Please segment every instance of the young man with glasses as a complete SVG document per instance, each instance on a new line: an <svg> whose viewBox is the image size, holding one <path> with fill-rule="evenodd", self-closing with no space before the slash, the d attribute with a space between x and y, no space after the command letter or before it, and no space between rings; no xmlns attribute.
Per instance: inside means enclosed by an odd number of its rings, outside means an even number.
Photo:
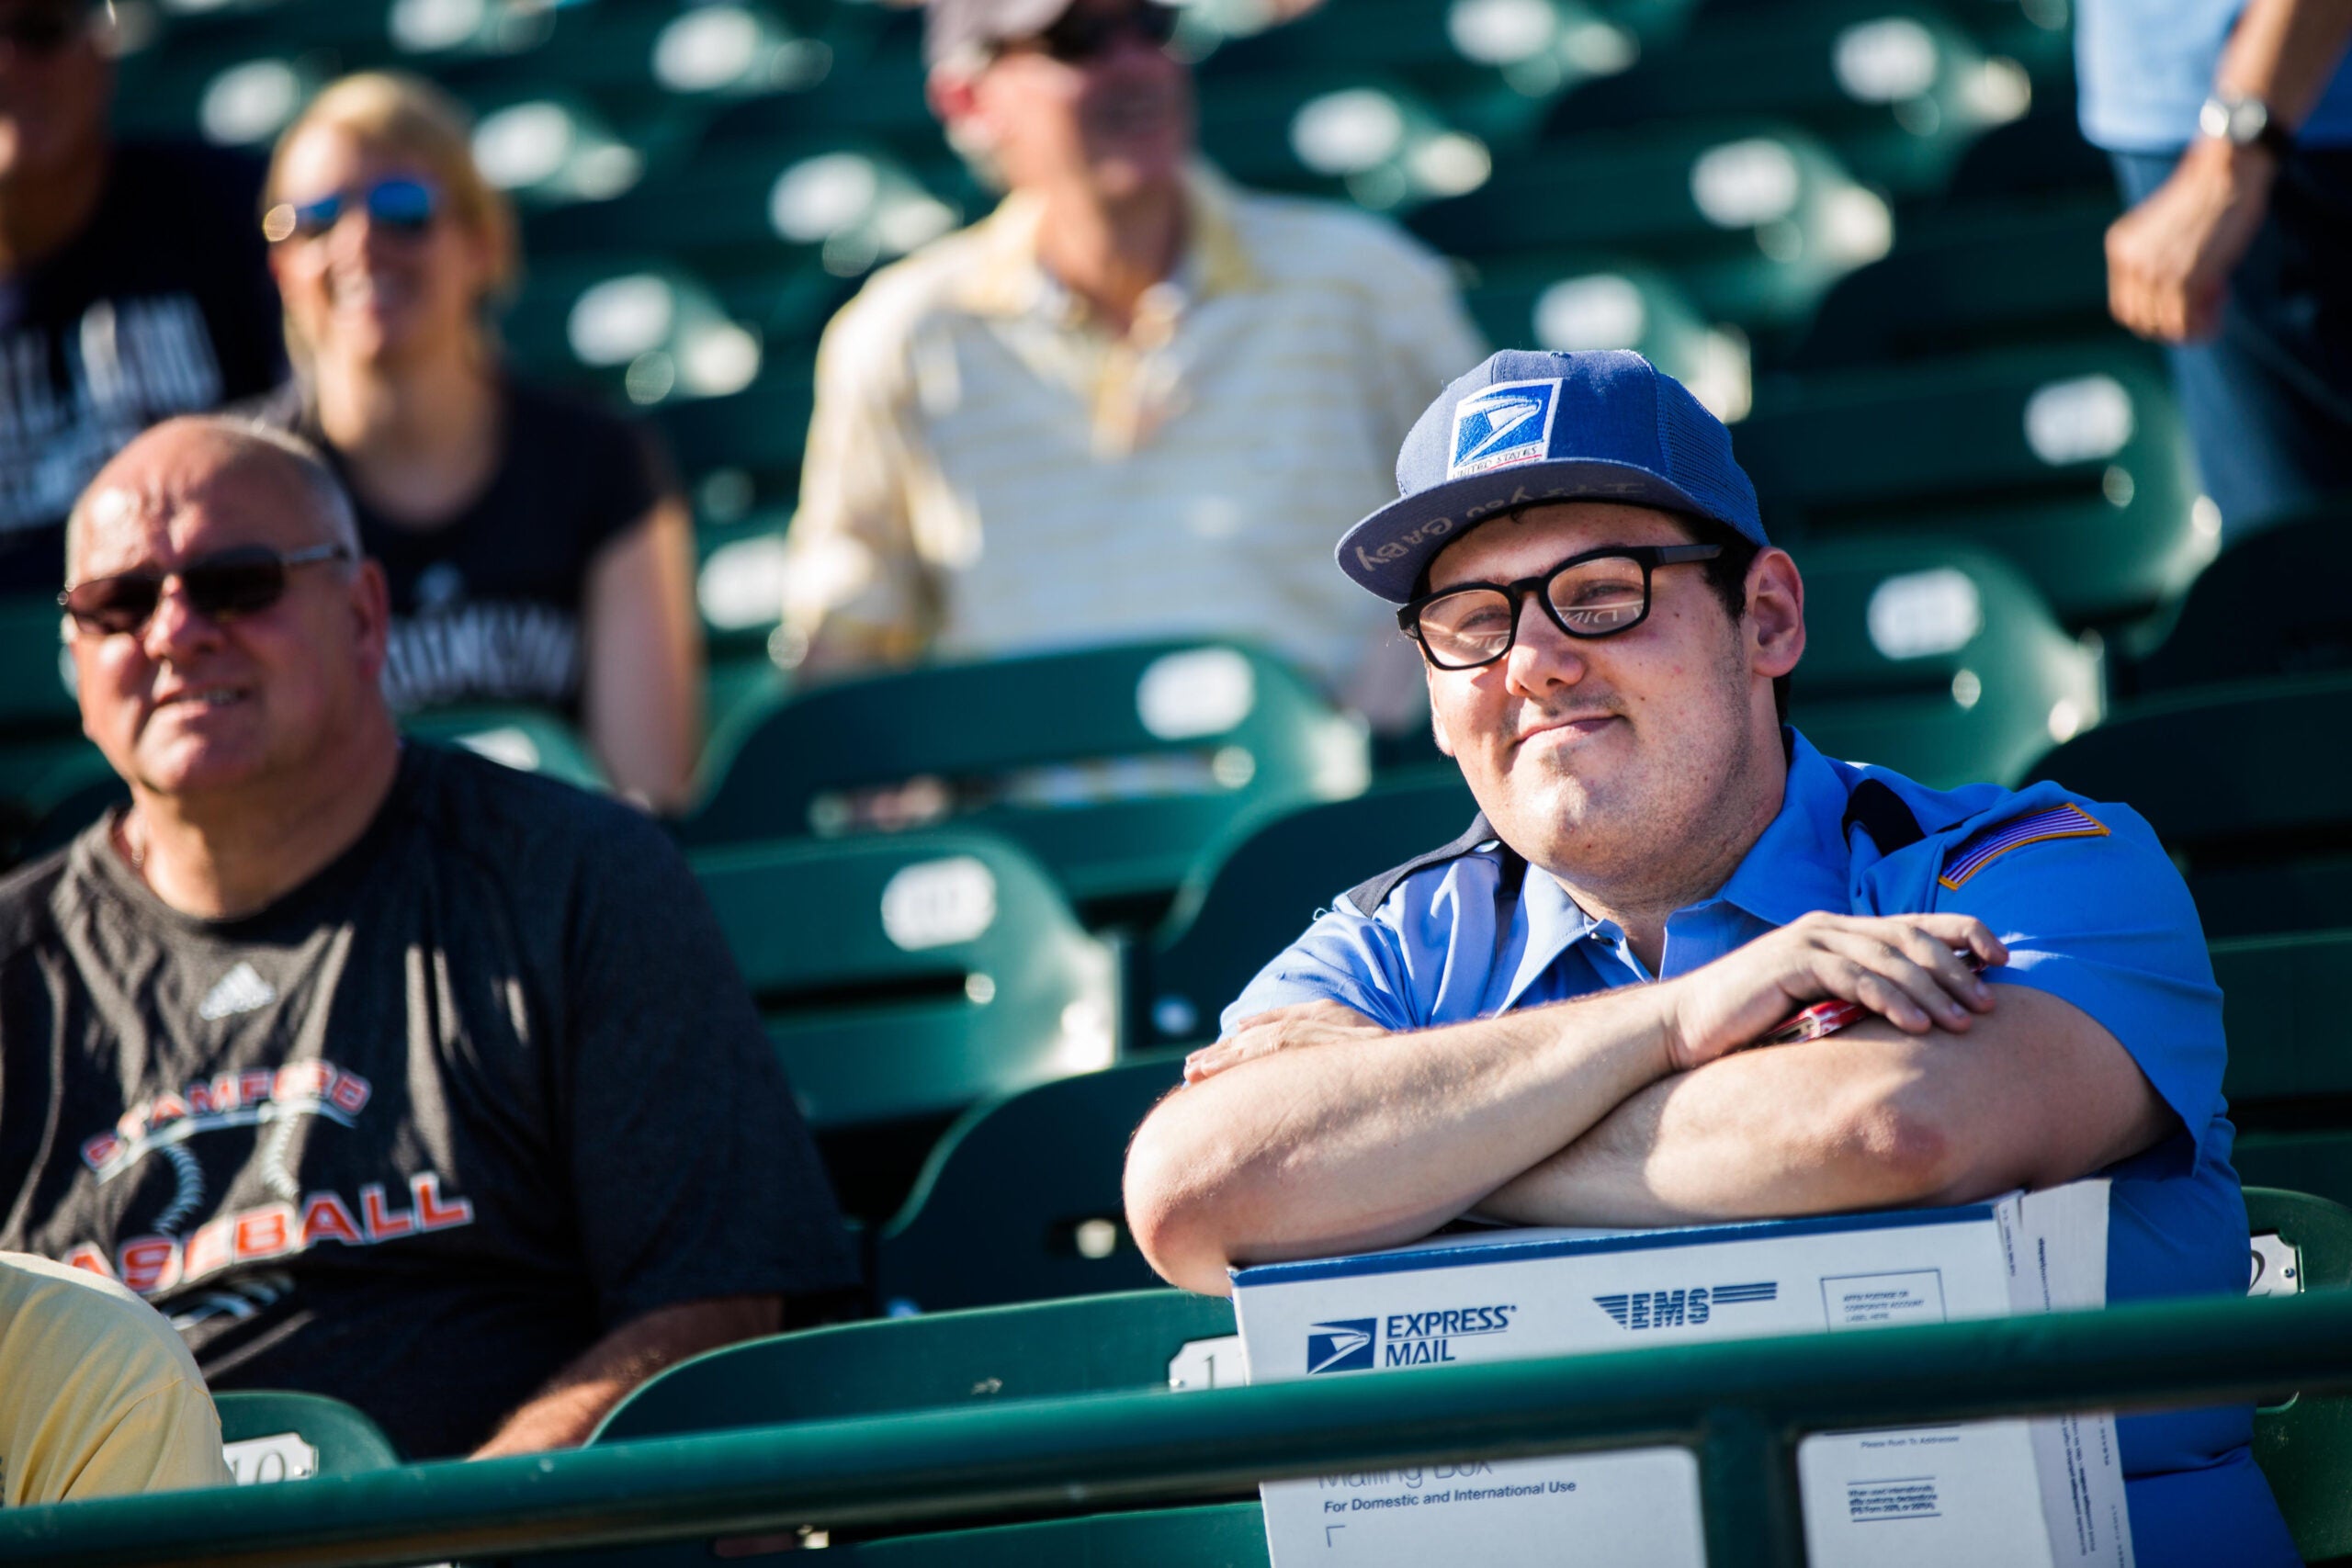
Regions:
<svg viewBox="0 0 2352 1568"><path fill-rule="evenodd" d="M109 144L106 123L112 87L109 7L96 0L0 0L0 593L54 593L61 579L62 520L74 496L113 453L147 425L174 413L204 410L266 391L284 375L277 297L252 220L261 171L248 161L213 148Z"/></svg>
<svg viewBox="0 0 2352 1568"><path fill-rule="evenodd" d="M1829 761L1781 721L1775 688L1804 653L1803 581L1789 556L1770 545L1725 431L1675 382L1633 354L1503 354L1453 384L1416 425L1398 464L1400 497L1350 530L1338 553L1347 576L1393 604L1423 653L1440 745L1459 762L1483 813L1459 840L1351 891L1254 980L1136 1137L1126 1171L1129 1223L1153 1265L1178 1285L1222 1292L1228 1264L1351 1253L1414 1240L1466 1215L1521 1224L1658 1225L1969 1201L2096 1174L2110 1179L2109 1300L2245 1291L2247 1235L2223 1104L2222 1015L2194 906L2150 830L2129 808L2075 799L2054 784L1936 792L1880 768ZM2249 1453L2250 1410L2237 1407L2120 1421L2138 1563L2294 1562L2282 1522ZM1810 1004L1857 1003L1861 1021L1804 1043L1749 1049ZM1738 555L1748 561L1730 598L1707 573Z"/></svg>
<svg viewBox="0 0 2352 1568"><path fill-rule="evenodd" d="M631 1386L680 1357L780 1326L785 1301L848 1288L856 1273L824 1176L713 917L667 835L639 812L474 757L399 739L379 686L389 608L381 569L359 557L350 505L321 459L294 436L199 416L152 429L109 464L74 509L65 613L85 728L130 788L131 803L0 886L0 1245L114 1277L170 1316L214 1387L299 1388L342 1397L371 1414L412 1459L576 1444Z"/></svg>
<svg viewBox="0 0 2352 1568"><path fill-rule="evenodd" d="M1191 73L1165 47L1176 13L1147 0L933 0L925 14L930 99L954 142L1009 192L990 217L877 274L827 330L786 582L787 647L808 674L940 656L994 656L1048 647L1219 633L1264 639L1378 718L1399 724L1418 709L1418 682L1374 605L1351 597L1321 560L1329 530L1386 492L1390 455L1428 394L1480 351L1444 265L1381 220L1335 206L1236 191L1198 162Z"/></svg>

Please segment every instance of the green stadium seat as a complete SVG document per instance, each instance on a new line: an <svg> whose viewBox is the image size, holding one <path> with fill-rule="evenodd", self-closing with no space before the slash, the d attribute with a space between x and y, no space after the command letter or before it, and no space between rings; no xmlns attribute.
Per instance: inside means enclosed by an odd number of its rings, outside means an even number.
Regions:
<svg viewBox="0 0 2352 1568"><path fill-rule="evenodd" d="M2110 715L2105 723L2049 753L2032 770L2091 798L2126 803L2144 816L2185 870L2210 938L2339 927L2352 898L2352 803L2341 782L2352 773L2352 674L2217 684L2143 698ZM2306 1190L2352 1191L2296 1182Z"/></svg>
<svg viewBox="0 0 2352 1568"><path fill-rule="evenodd" d="M1042 869L1020 849L988 833L951 830L762 844L699 854L694 863L808 1121L821 1140L846 1206L864 1216L896 1207L929 1145L951 1117L981 1099L1111 1063L1116 1042L1115 972L1111 952L1081 930Z"/></svg>
<svg viewBox="0 0 2352 1568"><path fill-rule="evenodd" d="M1888 766L1938 788L1982 781L2016 783L2052 742L2098 722L2101 702L2098 659L2060 629L2022 575L1996 558L1928 541L1854 539L1798 548L1797 557L1806 587L1807 649L1792 683L1792 720L1825 754Z"/></svg>
<svg viewBox="0 0 2352 1568"><path fill-rule="evenodd" d="M2256 1411L2254 1451L2305 1562L2342 1560L2352 1552L2352 1490L2345 1483L2352 1469L2352 1398L2292 1395ZM2258 1243L2256 1258L2267 1272L2294 1269L2293 1292L2352 1288L2352 1209L2303 1192L2249 1186L2245 1192L2251 1231ZM2256 1275L2256 1292L2262 1293L2267 1281Z"/></svg>
<svg viewBox="0 0 2352 1568"><path fill-rule="evenodd" d="M2087 143L2080 134L2072 91L2052 92L2042 82L2032 114L1987 132L1968 149L1947 182L1941 205L1956 217L1984 203L2026 200L2066 201L2086 197L2115 197L2115 175L2105 153Z"/></svg>
<svg viewBox="0 0 2352 1568"><path fill-rule="evenodd" d="M1713 325L1674 280L1659 269L1627 259L1565 254L1542 259L1508 261L1476 269L1476 282L1465 289L1464 301L1485 335L1493 343L1555 350L1632 349L1682 382L1720 418L1734 421L1745 416L1752 401L1749 355L1743 334Z"/></svg>
<svg viewBox="0 0 2352 1568"><path fill-rule="evenodd" d="M521 295L501 318L501 334L519 367L548 380L583 383L641 405L738 393L753 382L762 364L760 334L733 320L708 286L684 270L658 260L615 258L602 262L561 264L532 272Z"/></svg>
<svg viewBox="0 0 2352 1568"><path fill-rule="evenodd" d="M853 277L956 226L961 215L937 197L888 147L834 133L701 153L661 180L646 181L611 200L582 203L533 215L524 229L526 252L536 257L660 254L713 281L773 274L813 255L836 276Z"/></svg>
<svg viewBox="0 0 2352 1568"><path fill-rule="evenodd" d="M877 1238L873 1272L876 1293L888 1315L947 1310L1140 1289L1159 1282L1126 1231L1121 1189L1127 1141L1155 1103L1182 1081L1182 1054L1170 1051L1040 1085L972 1109L934 1147L904 1208Z"/></svg>
<svg viewBox="0 0 2352 1568"><path fill-rule="evenodd" d="M845 1561L882 1568L1268 1568L1270 1562L1261 1506L1250 1502L1083 1517L840 1544L836 1549Z"/></svg>
<svg viewBox="0 0 2352 1568"><path fill-rule="evenodd" d="M1132 997L1131 1038L1167 1043L1205 1042L1216 1035L1219 1014L1257 973L1351 886L1457 837L1478 810L1453 762L1446 761L1412 781L1379 784L1353 799L1309 807L1247 822L1206 853L1181 890L1171 913L1140 962Z"/></svg>
<svg viewBox="0 0 2352 1568"><path fill-rule="evenodd" d="M1260 651L1217 642L1164 642L929 667L840 682L797 696L712 745L706 802L679 826L685 841L704 846L816 832L828 835L928 817L999 829L1029 848L1080 903L1162 898L1181 882L1199 851L1248 811L1357 794L1367 775L1363 734L1287 666Z"/></svg>
<svg viewBox="0 0 2352 1568"><path fill-rule="evenodd" d="M1893 254L1844 277L1827 295L1795 353L1795 364L1805 370L1867 366L2034 346L2072 340L2114 339L2120 331L2108 314L2103 233L2119 210L2112 195L2093 195L2062 203L1991 210L1920 231L1907 230Z"/></svg>
<svg viewBox="0 0 2352 1568"><path fill-rule="evenodd" d="M2026 572L2064 624L2109 623L2142 615L2183 588L2214 551L2219 518L2199 505L2190 457L2166 383L2137 350L2086 349L1991 355L1941 363L1807 378L1793 397L1759 409L1735 432L1735 447L1758 488L1766 525L1779 542L1792 545L1867 532L1939 538L2004 556Z"/></svg>
<svg viewBox="0 0 2352 1568"><path fill-rule="evenodd" d="M419 739L461 748L519 771L541 774L594 793L608 793L611 785L578 730L555 713L536 706L469 705L424 710L401 716L401 730Z"/></svg>
<svg viewBox="0 0 2352 1568"><path fill-rule="evenodd" d="M1164 1289L857 1323L772 1337L710 1352L667 1370L636 1390L610 1413L591 1440L594 1445L782 1423L961 1406L978 1402L1168 1388L1182 1358L1199 1366L1188 1374L1204 1382L1210 1372L1205 1357L1223 1354L1236 1330L1231 1303ZM575 1568L683 1568L713 1560L712 1542L682 1543L534 1558ZM1115 1555L1094 1560L1104 1564L1129 1561Z"/></svg>
<svg viewBox="0 0 2352 1568"><path fill-rule="evenodd" d="M2267 529L2232 543L2192 583L2164 641L2131 671L2133 692L2150 694L2218 682L2352 670L2352 598L2344 588L2352 578L2352 500L2316 516Z"/></svg>
<svg viewBox="0 0 2352 1568"><path fill-rule="evenodd" d="M1485 143L1451 124L1443 109L1410 84L1392 75L1321 67L1264 76L1226 76L1200 96L1200 141L1206 156L1231 178L1248 186L1346 197L1374 210L1402 209L1476 188L1492 170L1492 157Z"/></svg>
<svg viewBox="0 0 2352 1568"><path fill-rule="evenodd" d="M213 1395L232 1472L241 1485L351 1473L396 1466L403 1461L396 1448L371 1418L345 1402L317 1394L282 1391L220 1391Z"/></svg>
<svg viewBox="0 0 2352 1568"><path fill-rule="evenodd" d="M1827 141L1858 178L1904 197L1938 189L1970 141L1987 128L2018 118L2031 100L2026 71L2012 61L1995 62L1944 10L1911 0L1807 0L1801 4L1702 15L1687 36L1620 75L1587 85L1553 106L1545 139L1641 123L1729 115L1785 118Z"/></svg>
<svg viewBox="0 0 2352 1568"><path fill-rule="evenodd" d="M1844 274L1885 254L1892 242L1893 220L1883 199L1859 185L1836 156L1813 135L1781 122L1749 119L1667 124L1563 138L1536 156L1505 163L1483 186L1465 196L1429 204L1411 214L1410 226L1439 247L1490 266L1499 258L1567 250L1629 254L1668 269L1709 317L1749 326L1785 324L1807 316L1831 284Z"/></svg>

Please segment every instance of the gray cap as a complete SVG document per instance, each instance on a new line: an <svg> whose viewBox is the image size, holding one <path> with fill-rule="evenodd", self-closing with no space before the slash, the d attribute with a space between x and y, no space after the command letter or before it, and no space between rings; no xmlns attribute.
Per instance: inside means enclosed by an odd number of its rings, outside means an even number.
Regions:
<svg viewBox="0 0 2352 1568"><path fill-rule="evenodd" d="M1040 34L1068 11L1073 0L926 0L924 31L924 59L928 67L935 67L968 49L988 47Z"/></svg>

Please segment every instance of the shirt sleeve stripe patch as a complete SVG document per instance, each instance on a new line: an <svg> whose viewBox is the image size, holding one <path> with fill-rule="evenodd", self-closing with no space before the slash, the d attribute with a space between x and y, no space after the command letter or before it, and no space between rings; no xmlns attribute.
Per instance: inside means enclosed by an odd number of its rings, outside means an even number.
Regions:
<svg viewBox="0 0 2352 1568"><path fill-rule="evenodd" d="M2070 802L2053 808L1990 827L1962 843L1938 880L1947 889L1957 889L1990 862L2011 850L2034 842L2070 838L2107 836L2109 829Z"/></svg>

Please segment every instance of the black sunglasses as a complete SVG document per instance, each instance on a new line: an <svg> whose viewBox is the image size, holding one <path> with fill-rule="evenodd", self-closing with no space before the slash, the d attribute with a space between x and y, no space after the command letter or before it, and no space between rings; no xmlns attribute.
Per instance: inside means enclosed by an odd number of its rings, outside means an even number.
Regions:
<svg viewBox="0 0 2352 1568"><path fill-rule="evenodd" d="M1164 47L1173 38L1178 16L1174 6L1148 1L1108 12L1073 6L1029 43L1054 60L1067 64L1084 64L1103 57L1122 39L1134 38L1154 47Z"/></svg>
<svg viewBox="0 0 2352 1568"><path fill-rule="evenodd" d="M266 610L283 598L292 567L348 558L349 551L340 545L328 544L284 553L265 546L234 547L194 560L172 572L139 570L85 581L58 594L58 603L82 630L103 636L141 631L160 603L164 582L175 577L193 609L217 621Z"/></svg>
<svg viewBox="0 0 2352 1568"><path fill-rule="evenodd" d="M334 192L305 204L281 202L269 209L263 220L264 238L276 244L292 238L314 239L332 231L355 201L365 210L372 224L408 237L420 234L429 228L439 209L439 196L432 185L410 175L384 178L358 192Z"/></svg>
<svg viewBox="0 0 2352 1568"><path fill-rule="evenodd" d="M1572 638L1595 639L1621 634L1643 623L1651 609L1651 576L1657 567L1712 559L1723 554L1722 545L1609 546L1572 557L1542 574L1510 582L1459 585L1414 598L1397 611L1399 627L1420 643L1429 662L1443 670L1464 670L1494 663L1512 650L1526 599L1535 597L1553 624Z"/></svg>

